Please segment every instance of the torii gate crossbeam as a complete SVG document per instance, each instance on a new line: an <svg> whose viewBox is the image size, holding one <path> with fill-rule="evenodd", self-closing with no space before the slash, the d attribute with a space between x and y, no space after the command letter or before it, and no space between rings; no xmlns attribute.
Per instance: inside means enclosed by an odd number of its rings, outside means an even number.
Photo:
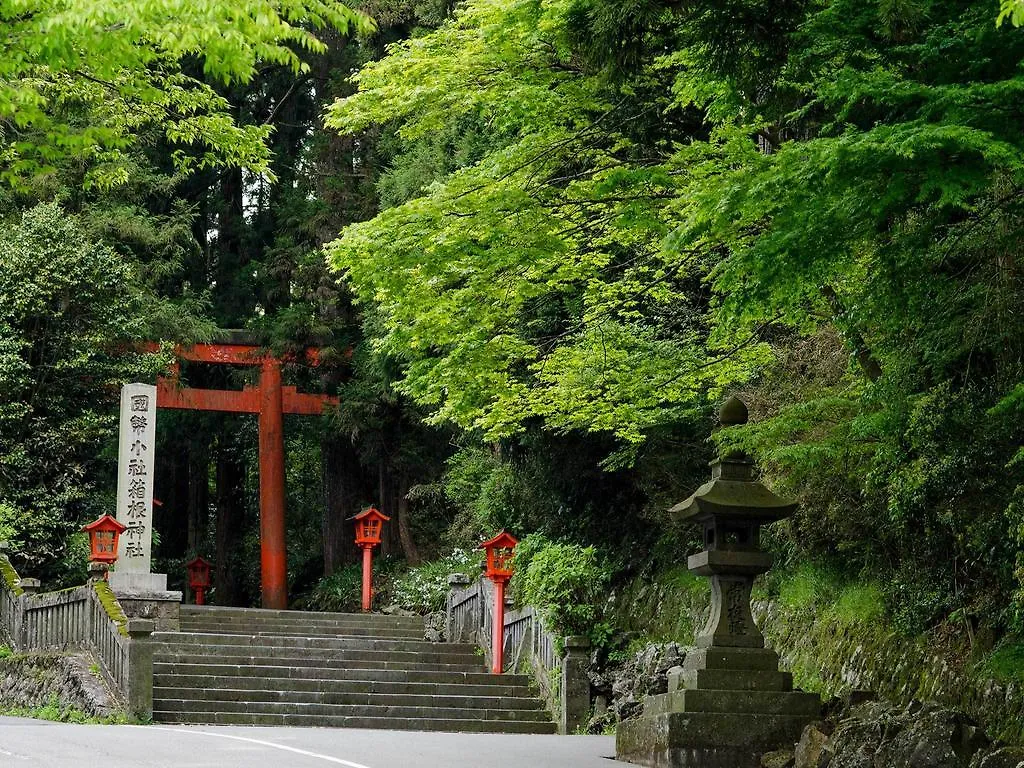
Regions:
<svg viewBox="0 0 1024 768"><path fill-rule="evenodd" d="M282 386L281 360L265 353L259 346L239 344L197 344L191 347L177 346L174 353L178 359L204 363L261 366L259 385L238 391L180 388L177 376L159 378L157 382L157 407L163 408L259 414L259 466L262 605L266 608L283 609L287 608L287 561L285 531L285 482L283 414L319 415L325 404L337 404L339 399L330 396L300 393L293 387ZM318 359L317 350L308 349L306 358L315 365Z"/></svg>

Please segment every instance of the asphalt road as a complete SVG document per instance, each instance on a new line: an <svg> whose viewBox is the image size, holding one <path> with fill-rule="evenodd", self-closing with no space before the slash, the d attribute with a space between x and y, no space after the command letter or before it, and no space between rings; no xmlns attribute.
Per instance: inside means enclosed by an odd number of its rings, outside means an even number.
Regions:
<svg viewBox="0 0 1024 768"><path fill-rule="evenodd" d="M122 726L76 725L0 716L0 768L329 768L336 765L345 768L613 768L629 764L614 761L614 738L604 736L567 736L441 733L375 730L217 726Z"/></svg>

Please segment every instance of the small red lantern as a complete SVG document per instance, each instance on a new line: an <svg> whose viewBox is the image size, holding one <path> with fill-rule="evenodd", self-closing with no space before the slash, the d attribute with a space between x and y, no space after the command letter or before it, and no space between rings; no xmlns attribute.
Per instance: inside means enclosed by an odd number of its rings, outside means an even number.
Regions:
<svg viewBox="0 0 1024 768"><path fill-rule="evenodd" d="M495 584L495 602L493 612L492 643L492 673L501 674L503 666L504 634L504 587L513 574L512 561L518 540L503 530L498 535L478 546L486 551L486 575Z"/></svg>
<svg viewBox="0 0 1024 768"><path fill-rule="evenodd" d="M363 551L362 588L362 611L370 612L372 595L372 549L381 542L381 537L383 523L391 519L372 506L354 517L356 534L355 542Z"/></svg>
<svg viewBox="0 0 1024 768"><path fill-rule="evenodd" d="M84 526L81 530L89 534L90 546L90 561L99 562L111 565L117 561L119 536L128 528L106 513L96 520Z"/></svg>
<svg viewBox="0 0 1024 768"><path fill-rule="evenodd" d="M478 548L486 550L486 576L496 583L499 581L506 582L512 577L512 561L518 540L503 530L498 535L489 540L482 543Z"/></svg>
<svg viewBox="0 0 1024 768"><path fill-rule="evenodd" d="M211 582L210 578L211 564L199 555L186 564L190 588L195 595L195 605L205 605L205 592L209 587Z"/></svg>
<svg viewBox="0 0 1024 768"><path fill-rule="evenodd" d="M356 544L361 547L373 547L381 542L382 523L391 519L372 506L355 516Z"/></svg>

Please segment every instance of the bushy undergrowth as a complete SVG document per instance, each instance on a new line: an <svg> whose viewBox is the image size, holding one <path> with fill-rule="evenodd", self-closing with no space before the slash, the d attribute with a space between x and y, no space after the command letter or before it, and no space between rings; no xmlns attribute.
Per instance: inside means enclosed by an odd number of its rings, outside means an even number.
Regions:
<svg viewBox="0 0 1024 768"><path fill-rule="evenodd" d="M472 579L479 577L483 554L480 550L454 549L448 556L410 569L396 578L393 587L393 601L403 608L421 613L426 613L443 609L449 589L448 574L461 573Z"/></svg>
<svg viewBox="0 0 1024 768"><path fill-rule="evenodd" d="M611 569L593 546L585 547L572 543L552 541L538 535L530 535L517 546L515 560L515 574L512 582L514 595L521 604L532 605L542 611L549 629L558 636L589 635L601 641L607 633L600 619L604 595L611 576Z"/></svg>
<svg viewBox="0 0 1024 768"><path fill-rule="evenodd" d="M359 611L361 604L361 565L348 565L337 570L332 574L321 579L307 596L296 601L299 607L309 610L335 612L348 612Z"/></svg>

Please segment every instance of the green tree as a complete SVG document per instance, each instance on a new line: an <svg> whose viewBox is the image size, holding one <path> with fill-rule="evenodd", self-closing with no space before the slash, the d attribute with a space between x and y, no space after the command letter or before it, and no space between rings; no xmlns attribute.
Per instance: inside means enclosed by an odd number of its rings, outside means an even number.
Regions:
<svg viewBox="0 0 1024 768"><path fill-rule="evenodd" d="M963 0L919 3L763 3L687 6L607 0L544 4L474 1L434 32L399 45L358 74L359 92L334 104L328 122L344 132L389 125L401 146L388 173L395 180L422 159L432 137L476 149L430 165L425 183L404 185L375 220L346 228L330 253L361 303L379 314L374 343L403 364L401 388L443 420L492 439L527 433L537 423L548 431L615 434L621 446L605 465L629 466L659 430L700 423L708 402L726 387L747 387L760 422L741 439L806 506L792 550L833 556L849 568L872 567L893 572L893 604L916 602L914 621L929 623L950 615L1006 627L1016 620L1001 608L1014 592L1014 555L1020 556L1019 472L1022 292L1019 271L1024 128L1021 32L993 24L991 10Z"/></svg>
<svg viewBox="0 0 1024 768"><path fill-rule="evenodd" d="M71 535L81 524L112 510L116 408L122 382L153 375L161 358L132 352L130 343L146 337L145 292L133 270L109 248L83 237L81 223L51 203L35 207L0 237L0 385L5 397L0 404L0 505L21 563L35 577L61 576L59 563L66 555Z"/></svg>
<svg viewBox="0 0 1024 768"><path fill-rule="evenodd" d="M249 82L259 66L278 65L297 71L305 68L299 51L322 51L324 46L311 29L322 28L370 30L369 18L338 3L320 0L283 3L269 0L240 4L226 0L203 3L149 0L66 2L59 0L0 3L0 175L10 183L54 171L61 160L70 156L90 164L85 183L109 186L128 180L124 151L139 133L156 126L177 149L172 157L179 168L185 170L225 163L268 173L267 141L271 129L265 125L240 126L232 119L229 102L208 83Z"/></svg>

